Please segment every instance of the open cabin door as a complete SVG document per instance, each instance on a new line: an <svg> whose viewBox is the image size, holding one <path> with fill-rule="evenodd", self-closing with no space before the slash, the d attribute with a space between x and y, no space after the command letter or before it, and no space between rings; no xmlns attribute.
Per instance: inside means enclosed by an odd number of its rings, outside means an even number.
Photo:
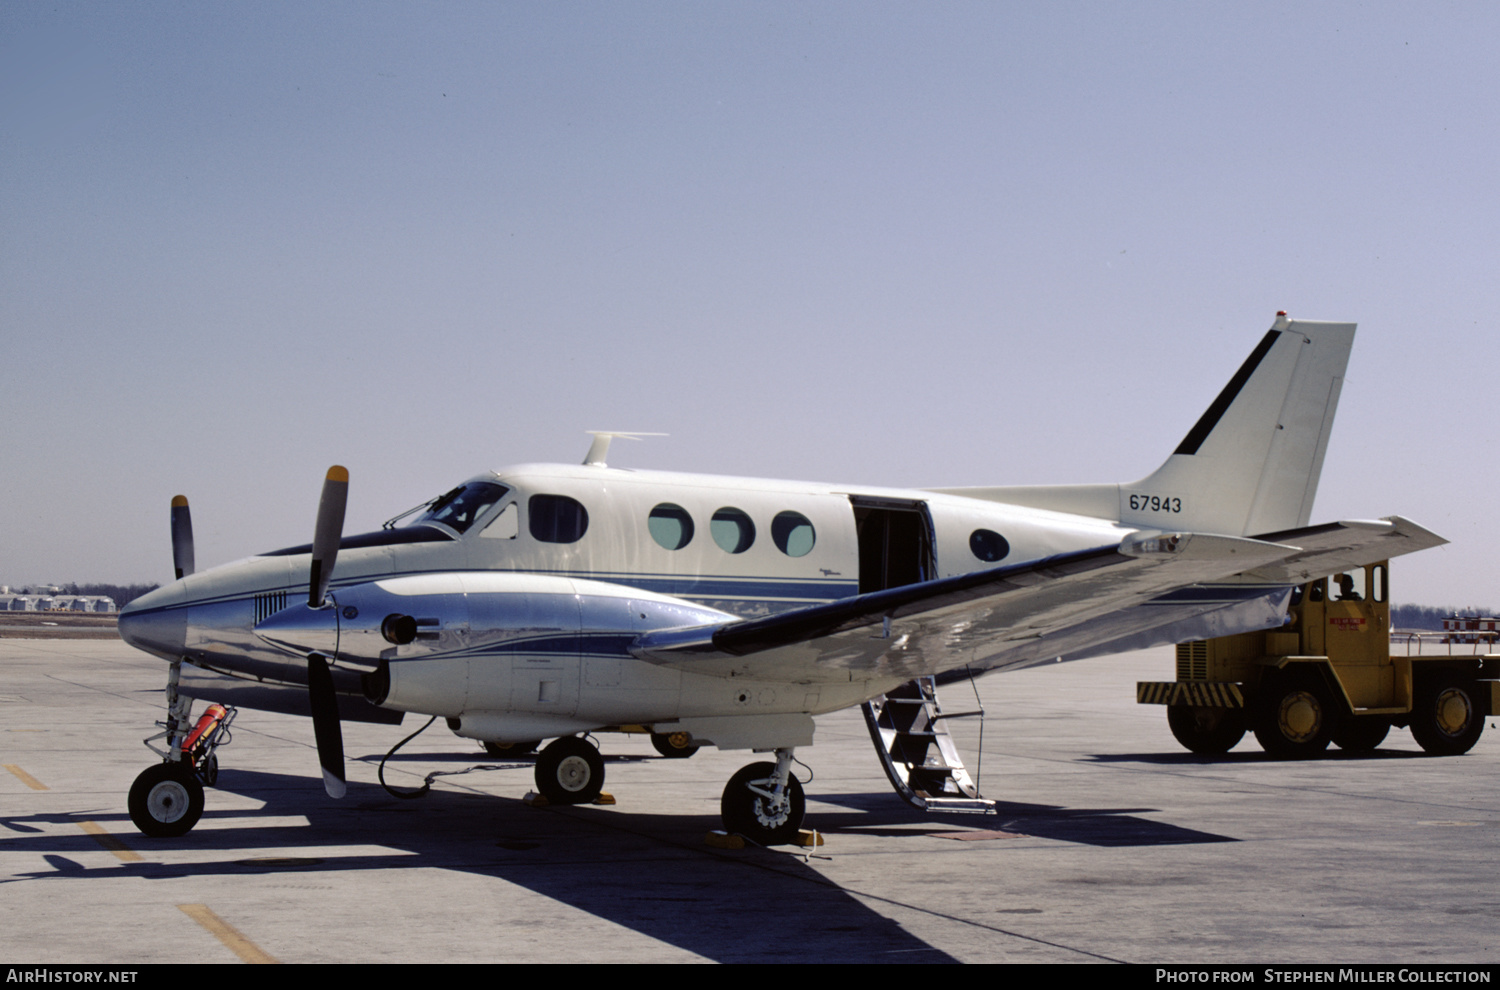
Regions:
<svg viewBox="0 0 1500 990"><path fill-rule="evenodd" d="M933 580L937 575L932 524L925 502L851 495L857 533L859 560L859 594Z"/></svg>
<svg viewBox="0 0 1500 990"><path fill-rule="evenodd" d="M936 680L926 676L862 705L874 747L895 790L909 804L928 811L994 814L994 803L979 797L977 786L965 768L944 720L983 712L944 713L938 703ZM864 594L938 578L932 522L925 502L851 495L857 530L859 561L859 593Z"/></svg>

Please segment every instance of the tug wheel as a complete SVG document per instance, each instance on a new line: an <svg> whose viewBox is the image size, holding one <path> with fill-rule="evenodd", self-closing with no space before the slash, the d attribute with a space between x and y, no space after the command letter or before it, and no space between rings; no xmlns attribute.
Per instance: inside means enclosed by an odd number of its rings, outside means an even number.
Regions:
<svg viewBox="0 0 1500 990"><path fill-rule="evenodd" d="M193 769L184 762L168 762L150 766L136 778L129 792L128 807L132 821L143 834L156 838L176 837L187 833L200 818L204 807L204 790Z"/></svg>
<svg viewBox="0 0 1500 990"><path fill-rule="evenodd" d="M1331 739L1342 751L1361 754L1373 752L1386 737L1391 727L1390 719L1379 716L1355 716L1346 720L1344 725L1335 730Z"/></svg>
<svg viewBox="0 0 1500 990"><path fill-rule="evenodd" d="M1460 755L1472 748L1478 740L1484 727L1484 718L1480 713L1478 685L1474 679L1455 672L1444 672L1418 683L1410 725L1411 733L1425 752L1435 755Z"/></svg>
<svg viewBox="0 0 1500 990"><path fill-rule="evenodd" d="M485 752L492 757L501 758L517 758L531 754L539 746L540 741L513 743L503 743L487 741L483 741L482 746Z"/></svg>
<svg viewBox="0 0 1500 990"><path fill-rule="evenodd" d="M750 790L747 785L764 781L776 771L776 763L760 762L748 765L736 773L727 784L721 799L721 818L727 831L739 834L763 846L790 843L797 837L805 814L805 798L801 784L795 776L789 775L783 800L780 806L773 805L770 800Z"/></svg>
<svg viewBox="0 0 1500 990"><path fill-rule="evenodd" d="M700 747L692 743L691 733L683 732L663 733L651 733L651 743L658 753L667 758L688 758L695 754Z"/></svg>
<svg viewBox="0 0 1500 990"><path fill-rule="evenodd" d="M1331 699L1315 675L1280 675L1263 685L1253 732L1263 749L1271 756L1282 759L1304 759L1317 757L1327 748L1335 726L1336 716Z"/></svg>
<svg viewBox="0 0 1500 990"><path fill-rule="evenodd" d="M1167 707L1167 719L1170 730L1179 743L1191 752L1202 755L1220 755L1226 753L1240 741L1246 729L1240 709L1199 706L1174 706Z"/></svg>

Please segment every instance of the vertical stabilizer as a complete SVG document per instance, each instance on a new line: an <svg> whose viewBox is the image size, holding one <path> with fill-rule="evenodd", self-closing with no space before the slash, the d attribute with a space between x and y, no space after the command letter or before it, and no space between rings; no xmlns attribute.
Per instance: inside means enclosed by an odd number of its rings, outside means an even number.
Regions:
<svg viewBox="0 0 1500 990"><path fill-rule="evenodd" d="M1354 324L1288 320L1282 315L1170 457L1156 472L1138 482L1120 486L1120 519L1125 524L1237 535L1250 535L1300 527L1308 523L1355 330Z"/></svg>

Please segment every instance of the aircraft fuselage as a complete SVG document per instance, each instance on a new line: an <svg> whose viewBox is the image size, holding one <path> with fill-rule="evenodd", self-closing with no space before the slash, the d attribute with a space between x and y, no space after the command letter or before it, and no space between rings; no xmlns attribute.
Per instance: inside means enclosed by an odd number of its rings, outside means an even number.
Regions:
<svg viewBox="0 0 1500 990"><path fill-rule="evenodd" d="M340 658L346 670L335 673L342 693L360 693L358 676L384 659L391 679L383 706L448 716L467 734L496 740L544 737L614 724L671 722L684 717L817 713L848 707L895 686L889 679L806 686L696 675L634 658L627 647L639 631L766 615L872 591L1119 543L1134 528L1107 520L933 492L624 470L597 466L529 465L477 476L464 484L503 488L499 498L456 526L434 521L345 539L330 589L339 614L327 637L273 645L255 629L278 613L306 612L309 552L277 551L195 573L135 601L121 617L122 636L144 650L225 675L290 686L305 685L305 651L316 647ZM397 647L381 640L356 658L352 643L371 635L401 593L442 596L443 607L420 639ZM352 607L366 619L341 618Z"/></svg>

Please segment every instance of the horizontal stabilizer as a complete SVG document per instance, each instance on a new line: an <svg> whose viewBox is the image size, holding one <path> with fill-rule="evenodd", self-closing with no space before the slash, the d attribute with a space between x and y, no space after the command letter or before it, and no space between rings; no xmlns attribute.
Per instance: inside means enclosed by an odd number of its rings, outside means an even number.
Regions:
<svg viewBox="0 0 1500 990"><path fill-rule="evenodd" d="M1321 576L1445 544L1450 541L1399 515L1378 520L1351 520L1262 535L1259 539L1270 542L1296 545L1302 552L1284 560L1254 569L1246 575L1261 580L1303 583Z"/></svg>

